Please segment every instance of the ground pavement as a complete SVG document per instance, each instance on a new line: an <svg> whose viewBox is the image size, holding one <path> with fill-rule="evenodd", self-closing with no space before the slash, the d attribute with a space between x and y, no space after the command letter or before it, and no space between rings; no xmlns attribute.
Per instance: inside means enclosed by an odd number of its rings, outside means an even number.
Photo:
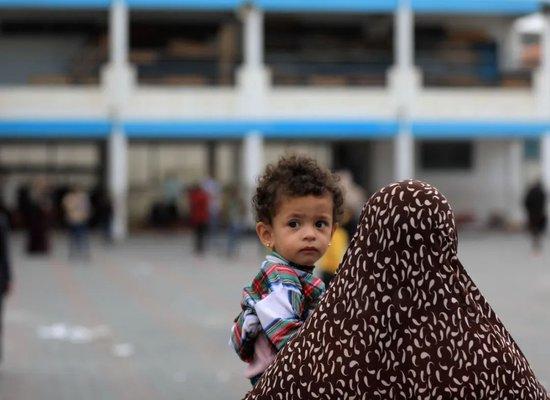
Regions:
<svg viewBox="0 0 550 400"><path fill-rule="evenodd" d="M229 326L239 310L240 290L256 272L262 251L254 240L249 240L242 246L239 258L229 259L215 252L201 258L192 255L190 238L185 235L147 235L136 236L115 247L105 247L95 241L92 260L88 263L68 261L64 237L56 238L52 256L32 258L23 254L21 237L14 237L13 254L16 279L14 291L6 304L4 346L5 358L0 367L0 400L182 399L239 399L250 387L242 375L242 365L228 345ZM545 255L537 258L530 256L526 238L519 235L468 233L461 240L459 254L463 263L520 345L541 380L550 388L550 245Z"/></svg>

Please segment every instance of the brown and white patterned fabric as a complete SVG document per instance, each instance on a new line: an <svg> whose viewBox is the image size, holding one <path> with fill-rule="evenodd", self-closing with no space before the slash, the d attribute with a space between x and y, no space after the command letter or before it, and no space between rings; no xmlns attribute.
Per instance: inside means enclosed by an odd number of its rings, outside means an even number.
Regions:
<svg viewBox="0 0 550 400"><path fill-rule="evenodd" d="M468 275L457 257L457 237L452 210L444 196L435 188L423 182L410 180L388 185L372 196L363 208L361 221L334 282L300 332L279 354L246 399L475 399L492 400L549 399L546 391L537 380L523 354Z"/></svg>

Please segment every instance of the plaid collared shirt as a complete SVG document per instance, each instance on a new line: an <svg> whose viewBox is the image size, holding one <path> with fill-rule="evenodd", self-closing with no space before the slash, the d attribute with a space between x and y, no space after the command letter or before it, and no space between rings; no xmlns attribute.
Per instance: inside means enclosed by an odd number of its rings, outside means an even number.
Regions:
<svg viewBox="0 0 550 400"><path fill-rule="evenodd" d="M267 256L260 269L251 284L243 289L241 305L242 311L237 317L231 331L230 343L243 361L251 362L254 352L254 340L262 330L278 351L296 334L303 323L316 306L325 290L324 283L310 272L295 268L278 254L274 252Z"/></svg>

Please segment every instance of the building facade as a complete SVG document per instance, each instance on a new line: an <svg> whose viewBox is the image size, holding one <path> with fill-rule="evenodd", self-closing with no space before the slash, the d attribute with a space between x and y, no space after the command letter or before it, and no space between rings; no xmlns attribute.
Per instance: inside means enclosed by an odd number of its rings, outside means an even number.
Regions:
<svg viewBox="0 0 550 400"><path fill-rule="evenodd" d="M521 199L528 182L540 176L550 188L550 16L544 3L538 0L255 0L251 1L231 0L0 0L0 166L4 174L20 179L30 173L45 172L62 179L107 184L115 205L115 237L126 237L129 219L141 219L156 195L152 188L173 173L188 183L208 174L226 183L239 182L251 193L261 169L286 151L307 152L334 169L351 169L358 183L371 192L393 180L415 178L426 180L440 188L452 201L457 217L482 222L497 214L514 223L522 220ZM520 17L541 12L543 24L538 37L519 38L514 29ZM523 50L534 41L538 45L537 61L531 64Z"/></svg>

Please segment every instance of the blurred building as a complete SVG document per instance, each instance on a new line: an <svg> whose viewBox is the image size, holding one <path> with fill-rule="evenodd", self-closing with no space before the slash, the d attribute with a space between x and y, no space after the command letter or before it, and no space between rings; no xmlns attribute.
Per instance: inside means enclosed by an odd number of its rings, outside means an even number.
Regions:
<svg viewBox="0 0 550 400"><path fill-rule="evenodd" d="M515 222L521 218L520 197L528 181L541 173L550 188L550 19L541 0L57 0L0 0L0 172L13 185L39 173L56 182L108 186L114 201L116 236L125 236L128 220L143 220L168 175L189 183L208 174L225 183L238 181L252 191L255 177L266 164L288 150L310 153L332 169L351 169L358 183L372 191L394 179L414 177L431 181L452 199L458 218L484 221L495 213ZM536 30L524 17L539 13Z"/></svg>

